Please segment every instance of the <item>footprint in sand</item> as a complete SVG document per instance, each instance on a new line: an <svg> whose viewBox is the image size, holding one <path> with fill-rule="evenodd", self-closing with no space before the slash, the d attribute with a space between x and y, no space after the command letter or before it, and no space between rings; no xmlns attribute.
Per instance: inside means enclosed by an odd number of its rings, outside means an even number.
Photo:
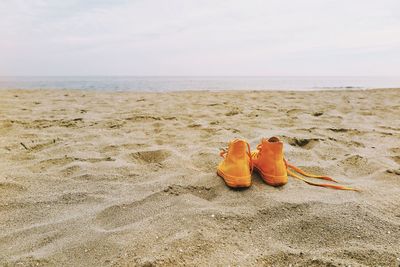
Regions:
<svg viewBox="0 0 400 267"><path fill-rule="evenodd" d="M400 164L400 155L396 155L398 156L393 156L391 157L393 161L394 161L398 164Z"/></svg>
<svg viewBox="0 0 400 267"><path fill-rule="evenodd" d="M65 157L49 159L41 161L33 166L31 168L32 171L37 172L38 172L49 169L49 168L56 167L64 166L74 161L74 158L72 157L66 157L68 156Z"/></svg>
<svg viewBox="0 0 400 267"><path fill-rule="evenodd" d="M356 177L360 177L363 175L369 175L376 172L380 169L381 166L377 163L365 157L358 155L352 155L340 161L339 161L337 165L339 168L344 170L347 176L349 176L349 175L354 178Z"/></svg>
<svg viewBox="0 0 400 267"><path fill-rule="evenodd" d="M129 154L129 158L134 161L140 163L148 163L146 164L155 163L161 163L167 159L171 156L171 152L169 150L163 149L158 149L160 150L140 151Z"/></svg>
<svg viewBox="0 0 400 267"><path fill-rule="evenodd" d="M292 146L300 147L306 149L310 149L317 145L321 139L317 138L304 138L288 137L284 136L283 140L287 142Z"/></svg>

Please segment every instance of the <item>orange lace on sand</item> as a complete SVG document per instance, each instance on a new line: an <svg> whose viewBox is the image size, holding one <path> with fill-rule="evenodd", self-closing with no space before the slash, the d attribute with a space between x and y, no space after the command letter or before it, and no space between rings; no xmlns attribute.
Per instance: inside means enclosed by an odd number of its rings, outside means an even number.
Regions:
<svg viewBox="0 0 400 267"><path fill-rule="evenodd" d="M302 175L307 177L321 179L336 183L338 182L330 177L312 174L308 173L293 165L288 163L286 159L284 159L285 164L287 168L287 173L291 176L300 180L301 180L310 185L316 186L325 187L341 190L346 190L355 191L359 192L360 190L353 188L340 185L337 185L325 183L317 183L309 181L297 174L298 173L302 174ZM294 170L295 172L291 171Z"/></svg>

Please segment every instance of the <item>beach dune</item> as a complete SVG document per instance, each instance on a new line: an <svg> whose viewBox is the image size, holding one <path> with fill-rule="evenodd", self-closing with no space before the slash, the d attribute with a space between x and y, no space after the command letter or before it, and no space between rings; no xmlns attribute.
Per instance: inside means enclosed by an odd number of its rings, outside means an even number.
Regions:
<svg viewBox="0 0 400 267"><path fill-rule="evenodd" d="M0 265L125 266L165 266L188 265L211 266L344 266L398 266L400 262L400 89L379 90L291 92L256 91L143 93L131 92L106 92L67 90L1 90L0 97ZM342 184L360 189L361 193L314 187L291 178L286 186L277 188L266 185L257 174L253 174L253 186L246 190L231 190L216 174L216 166L220 160L219 150L235 137L245 138L254 149L261 137L279 136L285 143L285 154L289 161L305 170L334 177Z"/></svg>

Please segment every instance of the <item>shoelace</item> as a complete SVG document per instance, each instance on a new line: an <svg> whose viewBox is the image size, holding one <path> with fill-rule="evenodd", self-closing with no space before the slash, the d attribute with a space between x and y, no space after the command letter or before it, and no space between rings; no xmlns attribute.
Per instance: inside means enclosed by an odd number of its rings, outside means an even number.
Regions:
<svg viewBox="0 0 400 267"><path fill-rule="evenodd" d="M360 190L353 188L340 185L329 184L325 183L316 183L305 179L294 172L289 169L291 169L307 177L321 179L329 181L336 183L338 183L338 182L330 177L326 176L322 176L308 173L293 165L288 163L286 159L284 159L285 164L287 169L287 173L291 176L300 180L310 185L316 186L325 187L341 190L346 190L355 191L359 192Z"/></svg>
<svg viewBox="0 0 400 267"><path fill-rule="evenodd" d="M360 190L353 188L340 185L337 185L325 183L316 183L305 179L299 175L295 173L295 172L299 173L304 176L312 178L320 179L336 183L339 183L331 177L325 176L312 174L308 173L297 167L293 165L288 163L286 159L284 159L284 162L286 166L288 175L289 175L306 183L310 185L331 188L339 190L346 190L355 191L359 192ZM256 156L257 156L261 153L262 147L260 143L257 147L258 152L255 152L251 155Z"/></svg>
<svg viewBox="0 0 400 267"><path fill-rule="evenodd" d="M246 151L249 158L250 164L250 171L252 174L253 170L253 163L252 156L249 143L246 142L247 146L247 151ZM227 149L221 148L220 155L221 157L225 159L227 157L225 156L228 152L229 147L228 149L227 147Z"/></svg>

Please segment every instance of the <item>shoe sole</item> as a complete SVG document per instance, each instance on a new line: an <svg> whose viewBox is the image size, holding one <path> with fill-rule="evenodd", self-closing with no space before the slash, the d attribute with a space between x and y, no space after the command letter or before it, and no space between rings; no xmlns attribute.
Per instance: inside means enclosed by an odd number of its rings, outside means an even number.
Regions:
<svg viewBox="0 0 400 267"><path fill-rule="evenodd" d="M233 188L247 188L251 186L251 175L247 177L236 177L230 176L225 174L219 170L217 170L217 175L221 177L224 181L227 186Z"/></svg>
<svg viewBox="0 0 400 267"><path fill-rule="evenodd" d="M282 186L286 184L287 184L287 180L287 176L273 176L264 174L264 173L255 166L254 167L254 171L255 169L266 184L276 187ZM286 180L285 182L274 182L277 180Z"/></svg>

